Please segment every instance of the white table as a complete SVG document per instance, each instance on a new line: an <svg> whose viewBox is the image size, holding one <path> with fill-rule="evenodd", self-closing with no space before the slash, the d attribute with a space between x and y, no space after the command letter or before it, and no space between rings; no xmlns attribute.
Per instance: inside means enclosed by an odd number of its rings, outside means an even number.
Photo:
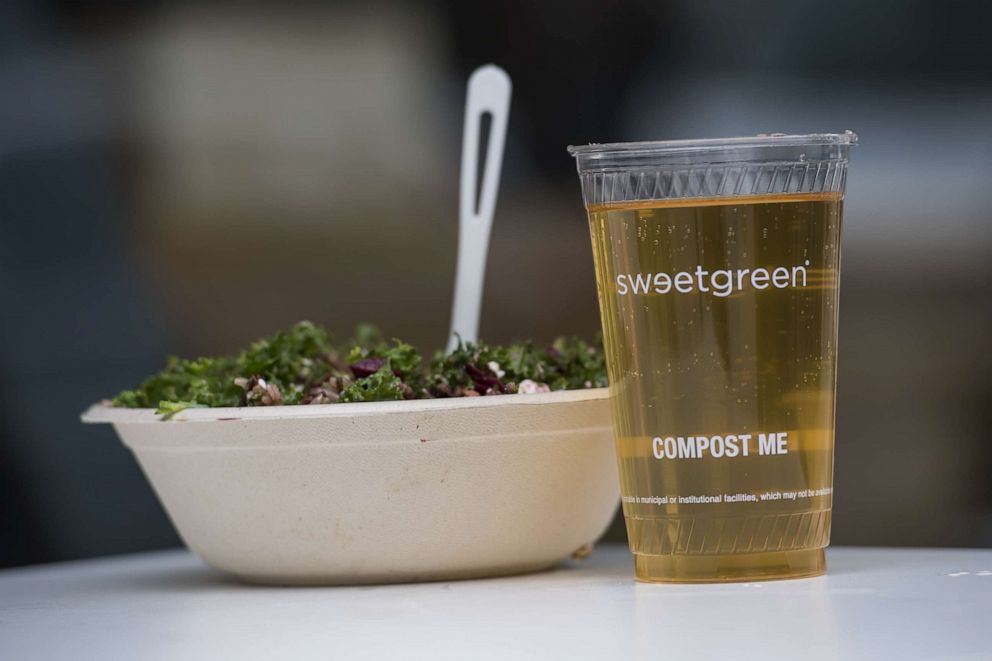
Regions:
<svg viewBox="0 0 992 661"><path fill-rule="evenodd" d="M569 562L556 571L512 578L411 585L338 588L255 588L227 580L184 551L158 552L0 572L0 659L364 659L372 658L477 659L612 659L627 658L802 659L992 659L992 550L909 550L837 548L828 550L829 576L780 582L680 586L635 584L627 549L604 545L584 562Z"/></svg>

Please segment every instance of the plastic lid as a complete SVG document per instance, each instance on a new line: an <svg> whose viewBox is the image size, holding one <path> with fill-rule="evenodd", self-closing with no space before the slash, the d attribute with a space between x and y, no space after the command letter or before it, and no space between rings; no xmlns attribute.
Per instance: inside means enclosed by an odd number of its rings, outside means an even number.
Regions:
<svg viewBox="0 0 992 661"><path fill-rule="evenodd" d="M838 145L843 146L852 146L858 143L858 135L852 131L848 130L842 133L798 134L776 133L742 137L613 143L591 143L587 145L568 145L567 150L574 156L587 155L591 157L619 154L662 153L688 153L707 152L739 148L822 146Z"/></svg>
<svg viewBox="0 0 992 661"><path fill-rule="evenodd" d="M703 197L734 197L758 195L844 193L849 148L857 144L858 137L851 131L837 134L815 134L797 135L775 134L719 139L594 144L568 147L569 152L575 157L583 191L586 206L650 200Z"/></svg>
<svg viewBox="0 0 992 661"><path fill-rule="evenodd" d="M568 151L576 158L579 172L603 172L650 167L679 167L736 163L787 163L841 161L847 159L849 148L857 144L857 135L850 130L843 133L793 135L773 134L715 139L631 142L569 146Z"/></svg>

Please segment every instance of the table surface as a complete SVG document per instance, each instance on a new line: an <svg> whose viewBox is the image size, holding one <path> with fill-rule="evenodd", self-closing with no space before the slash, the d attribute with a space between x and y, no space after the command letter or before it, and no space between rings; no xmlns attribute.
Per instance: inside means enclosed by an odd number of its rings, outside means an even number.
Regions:
<svg viewBox="0 0 992 661"><path fill-rule="evenodd" d="M159 552L0 571L0 659L92 658L97 659L335 658L520 659L714 658L725 659L992 659L992 550L950 550L829 548L827 577L786 581L713 585L654 585L634 583L628 550L617 546L600 546L586 561L566 563L555 571L498 579L405 585L332 588L284 588L245 586L214 572L186 551Z"/></svg>

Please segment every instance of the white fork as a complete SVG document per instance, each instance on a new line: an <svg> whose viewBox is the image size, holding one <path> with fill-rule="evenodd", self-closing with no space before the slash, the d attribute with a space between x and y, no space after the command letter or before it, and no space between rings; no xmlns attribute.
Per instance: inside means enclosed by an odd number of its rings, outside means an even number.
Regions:
<svg viewBox="0 0 992 661"><path fill-rule="evenodd" d="M457 335L464 341L477 342L487 253L499 185L511 96L511 81L506 72L495 65L489 64L476 69L469 79L466 101L461 163L459 205L459 234L456 279L448 348L449 353L457 347ZM482 182L476 199L476 192L481 118L487 112L491 118Z"/></svg>

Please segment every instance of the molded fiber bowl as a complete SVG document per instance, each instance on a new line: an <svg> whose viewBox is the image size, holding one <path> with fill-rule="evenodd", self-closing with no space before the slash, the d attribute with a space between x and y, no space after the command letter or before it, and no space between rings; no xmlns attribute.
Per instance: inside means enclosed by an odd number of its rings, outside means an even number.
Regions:
<svg viewBox="0 0 992 661"><path fill-rule="evenodd" d="M333 584L451 579L518 573L549 567L602 535L616 511L619 493L607 389L594 389L529 395L284 407L189 409L164 422L150 409L121 409L97 404L82 415L85 423L111 423L126 446L130 447L187 546L214 568L256 582L292 584Z"/></svg>

